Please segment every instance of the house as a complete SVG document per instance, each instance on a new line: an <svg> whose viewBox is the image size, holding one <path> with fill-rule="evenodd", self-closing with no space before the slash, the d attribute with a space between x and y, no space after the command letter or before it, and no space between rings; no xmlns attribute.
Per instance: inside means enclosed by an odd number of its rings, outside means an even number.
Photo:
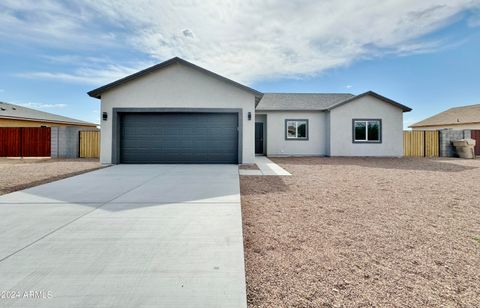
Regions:
<svg viewBox="0 0 480 308"><path fill-rule="evenodd" d="M58 115L37 110L9 103L0 102L0 127L43 127L66 126L75 126L85 128L96 128L97 124L87 122L71 118Z"/></svg>
<svg viewBox="0 0 480 308"><path fill-rule="evenodd" d="M359 95L345 94L311 94L263 93L233 81L179 58L174 58L88 92L90 96L101 100L102 119L101 124L101 163L253 163L256 154L275 156L301 155L362 156L402 156L403 150L402 135L403 113L412 109L373 92L367 92Z"/></svg>
<svg viewBox="0 0 480 308"><path fill-rule="evenodd" d="M446 129L463 130L467 129L474 130L480 130L480 103L475 105L464 106L451 108L414 124L409 126L414 130L431 130Z"/></svg>

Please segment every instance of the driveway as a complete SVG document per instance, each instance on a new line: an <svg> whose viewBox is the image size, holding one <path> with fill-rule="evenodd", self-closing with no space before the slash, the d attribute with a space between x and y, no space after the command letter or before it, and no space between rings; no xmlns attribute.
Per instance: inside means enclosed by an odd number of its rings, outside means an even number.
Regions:
<svg viewBox="0 0 480 308"><path fill-rule="evenodd" d="M118 165L6 195L0 197L0 290L2 297L17 297L13 299L0 298L0 306L17 307L246 307L244 263L238 170L236 165Z"/></svg>

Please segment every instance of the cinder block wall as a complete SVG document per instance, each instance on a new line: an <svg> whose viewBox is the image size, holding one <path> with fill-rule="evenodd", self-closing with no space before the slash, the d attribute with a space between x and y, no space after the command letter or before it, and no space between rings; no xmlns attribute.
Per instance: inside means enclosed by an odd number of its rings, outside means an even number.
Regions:
<svg viewBox="0 0 480 308"><path fill-rule="evenodd" d="M79 158L79 131L96 131L98 130L93 128L91 129L82 127L70 126L59 126L51 128L51 158Z"/></svg>
<svg viewBox="0 0 480 308"><path fill-rule="evenodd" d="M451 142L460 139L471 138L471 130L457 130L445 129L440 131L440 157L456 157L458 156L456 152L455 148Z"/></svg>

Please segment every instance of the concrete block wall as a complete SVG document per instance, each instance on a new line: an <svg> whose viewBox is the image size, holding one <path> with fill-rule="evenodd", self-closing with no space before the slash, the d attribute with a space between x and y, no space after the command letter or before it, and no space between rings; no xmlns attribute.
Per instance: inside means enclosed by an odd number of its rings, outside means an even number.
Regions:
<svg viewBox="0 0 480 308"><path fill-rule="evenodd" d="M452 142L453 141L461 139L471 138L471 130L459 130L445 129L440 131L440 157L456 157L458 156Z"/></svg>
<svg viewBox="0 0 480 308"><path fill-rule="evenodd" d="M51 127L51 158L79 158L79 146L80 142L79 137L79 132L91 130L96 131L96 129L90 129L82 127L70 126L60 126L56 127Z"/></svg>

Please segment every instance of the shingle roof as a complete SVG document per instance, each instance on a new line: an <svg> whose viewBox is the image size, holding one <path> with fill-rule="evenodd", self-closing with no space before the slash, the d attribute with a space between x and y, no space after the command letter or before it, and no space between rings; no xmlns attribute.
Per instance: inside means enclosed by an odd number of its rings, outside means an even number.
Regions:
<svg viewBox="0 0 480 308"><path fill-rule="evenodd" d="M22 106L4 102L0 102L0 118L6 118L24 120L29 120L59 123L78 125L83 125L96 126L97 124L87 122L67 117L45 112L29 108Z"/></svg>
<svg viewBox="0 0 480 308"><path fill-rule="evenodd" d="M300 110L326 110L337 104L353 97L353 94L345 93L265 93L256 108L258 110L285 110L289 111Z"/></svg>
<svg viewBox="0 0 480 308"><path fill-rule="evenodd" d="M476 123L480 123L480 104L475 104L477 105L472 105L452 108L428 118L424 120L411 125L408 127L440 126L443 125L455 125Z"/></svg>
<svg viewBox="0 0 480 308"><path fill-rule="evenodd" d="M263 97L257 106L256 110L263 111L283 110L287 111L302 110L314 111L331 110L344 104L349 103L359 98L369 95L400 108L405 112L411 111L411 108L371 91L369 91L358 95L346 93L265 93Z"/></svg>

